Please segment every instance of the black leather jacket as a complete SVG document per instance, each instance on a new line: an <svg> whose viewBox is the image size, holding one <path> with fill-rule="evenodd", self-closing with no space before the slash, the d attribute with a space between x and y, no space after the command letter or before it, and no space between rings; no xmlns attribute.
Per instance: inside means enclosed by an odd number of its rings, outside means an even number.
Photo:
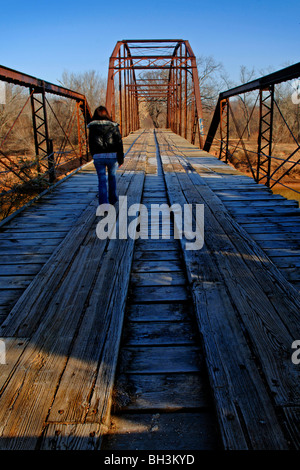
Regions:
<svg viewBox="0 0 300 470"><path fill-rule="evenodd" d="M96 154L103 153L117 153L117 160L119 165L123 164L124 159L124 155L122 139L119 129L118 124L114 122L106 120L95 120L88 123L89 135L89 146L92 156Z"/></svg>

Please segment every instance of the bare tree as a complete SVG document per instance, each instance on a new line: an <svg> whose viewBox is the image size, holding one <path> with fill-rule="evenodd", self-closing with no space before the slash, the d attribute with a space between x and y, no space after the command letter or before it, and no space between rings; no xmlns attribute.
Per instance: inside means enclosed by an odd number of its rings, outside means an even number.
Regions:
<svg viewBox="0 0 300 470"><path fill-rule="evenodd" d="M0 104L0 141L1 149L5 151L8 149L16 153L32 150L33 141L32 134L32 127L30 103L28 101L28 91L19 86L6 83L5 86L6 97L5 104Z"/></svg>
<svg viewBox="0 0 300 470"><path fill-rule="evenodd" d="M94 70L86 71L81 73L77 73L71 72L65 70L62 74L62 78L58 81L65 87L73 90L83 94L86 96L89 105L92 110L101 104L105 104L106 90L106 79L100 76L99 73Z"/></svg>
<svg viewBox="0 0 300 470"><path fill-rule="evenodd" d="M243 94L238 96L242 105L242 109L246 122L248 139L250 139L251 135L250 120L250 109L252 98L252 97L251 93L245 93ZM240 79L242 84L244 84L254 79L255 75L255 70L253 67L250 71L246 66L242 65L240 68Z"/></svg>
<svg viewBox="0 0 300 470"><path fill-rule="evenodd" d="M207 112L211 112L214 108L216 104L219 94L222 90L224 86L224 82L223 78L224 70L223 66L221 62L217 62L212 56L198 56L197 59L197 66L199 78L201 98L202 102L203 110Z"/></svg>

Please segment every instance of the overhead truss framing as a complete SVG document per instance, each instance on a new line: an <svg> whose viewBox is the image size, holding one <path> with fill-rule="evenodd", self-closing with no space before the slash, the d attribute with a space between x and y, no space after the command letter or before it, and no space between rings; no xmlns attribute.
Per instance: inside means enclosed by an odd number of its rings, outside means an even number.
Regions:
<svg viewBox="0 0 300 470"><path fill-rule="evenodd" d="M140 127L140 106L142 102L151 103L163 103L165 107L165 126L174 132L188 139L202 148L204 144L202 107L196 59L188 41L178 39L158 40L126 40L118 41L110 58L108 76L106 102L106 106L113 119L119 122L122 135L125 136Z"/></svg>

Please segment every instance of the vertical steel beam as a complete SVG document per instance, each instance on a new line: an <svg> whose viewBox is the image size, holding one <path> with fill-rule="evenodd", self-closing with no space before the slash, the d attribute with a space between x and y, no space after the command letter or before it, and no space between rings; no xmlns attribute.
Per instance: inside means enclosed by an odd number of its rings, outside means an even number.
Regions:
<svg viewBox="0 0 300 470"><path fill-rule="evenodd" d="M186 42L186 46L190 56L192 71L193 86L195 98L195 104L197 119L197 124L199 135L199 145L201 149L204 147L204 138L203 119L203 115L201 98L200 91L200 86L198 73L196 59L190 46L187 40Z"/></svg>
<svg viewBox="0 0 300 470"><path fill-rule="evenodd" d="M83 160L88 161L88 151L87 132L87 128L86 121L82 112L82 107L83 103L77 101L76 104L77 121L78 143L80 159L80 163L82 166Z"/></svg>
<svg viewBox="0 0 300 470"><path fill-rule="evenodd" d="M274 85L271 85L264 89L260 89L259 123L258 146L257 154L258 156L257 162L256 181L258 182L266 178L266 184L269 188L270 184L271 165L272 143L273 124L274 102Z"/></svg>
<svg viewBox="0 0 300 470"><path fill-rule="evenodd" d="M31 98L31 103L32 117L34 137L35 147L35 151L37 159L39 160L47 156L49 152L49 139L48 126L46 104L45 93L45 89L38 89L30 88ZM40 170L40 166L38 162L38 173Z"/></svg>
<svg viewBox="0 0 300 470"><path fill-rule="evenodd" d="M49 182L52 183L55 181L55 160L54 156L53 143L52 139L49 139L48 144L48 168L49 178Z"/></svg>
<svg viewBox="0 0 300 470"><path fill-rule="evenodd" d="M188 57L187 53L187 49L185 47L185 102L184 121L185 134L184 136L186 140L187 138L187 123L188 103L187 105L188 99L188 76L187 61Z"/></svg>
<svg viewBox="0 0 300 470"><path fill-rule="evenodd" d="M220 106L220 145L219 158L220 160L224 158L226 163L228 162L228 154L229 132L229 99L225 99L221 101Z"/></svg>
<svg viewBox="0 0 300 470"><path fill-rule="evenodd" d="M182 68L181 64L182 60L182 44L181 42L179 52L180 50L179 73L179 135L182 135Z"/></svg>
<svg viewBox="0 0 300 470"><path fill-rule="evenodd" d="M123 100L122 91L122 79L121 62L120 58L121 56L121 52L119 49L119 116L120 132L122 136L123 134L123 113L122 98Z"/></svg>

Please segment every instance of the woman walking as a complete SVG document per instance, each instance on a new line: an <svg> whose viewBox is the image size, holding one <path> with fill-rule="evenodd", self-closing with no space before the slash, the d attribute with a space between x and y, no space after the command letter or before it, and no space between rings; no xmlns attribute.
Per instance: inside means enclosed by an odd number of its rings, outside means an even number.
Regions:
<svg viewBox="0 0 300 470"><path fill-rule="evenodd" d="M108 113L107 109L103 106L99 106L95 111L91 121L88 125L89 133L89 146L97 173L98 177L99 191L99 204L114 204L118 201L116 186L116 175L117 167L123 164L124 159L124 155L122 139L117 122L113 122ZM106 168L108 173L108 189L107 185Z"/></svg>

